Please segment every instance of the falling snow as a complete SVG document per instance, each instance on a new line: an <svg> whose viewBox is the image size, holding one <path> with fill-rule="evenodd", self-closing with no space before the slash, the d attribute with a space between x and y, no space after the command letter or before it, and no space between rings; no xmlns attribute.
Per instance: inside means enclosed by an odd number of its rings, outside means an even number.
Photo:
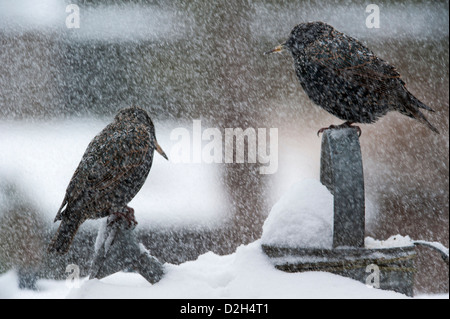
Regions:
<svg viewBox="0 0 450 319"><path fill-rule="evenodd" d="M232 0L226 4L203 0L187 1L70 1L80 7L80 28L67 28L65 3L57 0L0 0L0 298L24 298L95 297L106 290L112 298L122 291L137 291L129 296L152 299L162 293L167 297L235 298L282 297L400 297L393 293L369 290L362 284L333 275L312 273L289 275L273 269L259 249L263 240L272 240L290 244L330 246L330 194L318 184L321 140L316 135L318 129L342 122L312 103L299 85L290 55L263 56L264 52L287 40L290 31L297 23L320 20L359 40L379 57L396 67L411 92L437 112L427 114L427 118L441 131L440 135L431 134L426 127L399 114L390 113L374 124L362 126L361 147L363 158L366 200L366 244L381 245L392 236L439 243L445 248L449 246L449 82L448 1L380 1L380 28L366 28L366 6L357 1L254 1ZM244 163L168 162L157 156L145 185L129 205L136 211L138 237L147 250L166 264L168 277L153 287L136 274L122 273L97 281L82 280L81 290L69 291L65 284L67 264L79 264L82 278L86 278L101 220L90 221L81 227L67 256L49 260L44 251L58 224L52 223L71 177L91 139L112 119L118 110L131 105L138 105L149 112L155 125L158 141L168 155L178 142L170 138L172 131L182 128L191 132L194 121L201 121L203 127L219 130L257 128L278 129L278 171L269 175L260 174L261 164L249 161L247 152ZM414 291L418 294L448 294L448 268L437 253L419 247ZM29 274L37 290L20 290L17 283ZM274 216L293 218L281 234L281 220L274 220ZM268 133L266 151L274 146ZM199 139L201 150L210 141Z"/></svg>

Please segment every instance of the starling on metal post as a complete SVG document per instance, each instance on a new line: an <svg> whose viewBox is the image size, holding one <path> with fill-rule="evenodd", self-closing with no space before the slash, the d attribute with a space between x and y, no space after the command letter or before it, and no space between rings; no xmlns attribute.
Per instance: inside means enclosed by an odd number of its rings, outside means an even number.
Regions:
<svg viewBox="0 0 450 319"><path fill-rule="evenodd" d="M85 220L102 218L114 214L127 219L130 226L137 223L134 218L134 210L127 206L144 184L152 166L154 149L167 159L166 155L158 144L153 123L146 111L137 107L131 107L119 111L112 123L105 127L89 144L67 188L64 200L56 216L55 221L62 220L55 236L49 247L49 251L63 254L67 252L79 227Z"/></svg>
<svg viewBox="0 0 450 319"><path fill-rule="evenodd" d="M303 89L312 101L346 123L338 126L330 126L329 128L351 127L352 123L373 123L390 111L397 111L424 124L434 132L439 133L437 129L428 121L420 110L434 111L429 107L421 102L408 91L396 68L374 55L372 51L355 39L336 30L331 26L322 22L313 22L298 24L291 32L289 39L266 54L287 50L291 52L293 56L296 73ZM320 134L328 128L323 128L319 130Z"/></svg>

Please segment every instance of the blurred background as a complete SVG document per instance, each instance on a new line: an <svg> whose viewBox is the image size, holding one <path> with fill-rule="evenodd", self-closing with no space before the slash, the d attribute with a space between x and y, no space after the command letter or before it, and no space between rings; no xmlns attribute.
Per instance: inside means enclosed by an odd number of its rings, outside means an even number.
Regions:
<svg viewBox="0 0 450 319"><path fill-rule="evenodd" d="M125 106L138 105L148 110L154 120L159 143L168 155L176 141L170 140L170 132L180 127L192 132L192 120L201 119L203 128L278 128L279 168L274 175L259 174L260 164L217 164L171 163L157 156L146 184L130 205L136 209L139 237L153 255L166 262L182 263L210 250L222 255L232 253L237 246L254 241L261 236L262 226L273 205L294 182L304 178L319 178L320 140L316 135L317 129L341 122L313 104L300 88L290 54L263 56L264 52L287 39L291 29L298 23L321 20L358 39L380 57L396 66L413 94L436 111L425 115L442 133L437 136L419 123L399 114L390 113L373 125L363 125L361 138L367 203L367 235L382 240L396 234L408 235L415 239L438 241L449 247L449 75L449 1L377 1L380 11L380 29L366 28L366 6L373 2L344 0L326 1L258 1L232 0L218 3L206 0L182 1L116 1L0 0L0 273L12 268L46 278L65 278L66 264L77 263L86 276L99 221L87 222L82 226L68 255L56 260L44 259L43 249L56 229L52 222L60 205L69 181L89 141ZM437 254L420 248L417 262L416 293L448 292L448 269ZM80 29L67 29L65 6L72 2L80 7Z"/></svg>

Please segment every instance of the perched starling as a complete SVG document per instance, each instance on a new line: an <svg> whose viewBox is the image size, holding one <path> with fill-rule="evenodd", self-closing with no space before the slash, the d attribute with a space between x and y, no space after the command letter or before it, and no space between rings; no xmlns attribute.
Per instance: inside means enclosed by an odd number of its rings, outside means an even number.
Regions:
<svg viewBox="0 0 450 319"><path fill-rule="evenodd" d="M155 135L155 128L147 112L137 106L120 110L113 122L104 128L89 144L69 184L62 204L56 216L55 221L62 220L55 237L49 247L50 252L55 251L62 254L67 252L80 225L87 219L96 219L115 214L125 217L131 222L135 222L133 210L127 206L144 184L152 165L154 149L167 159L166 155L158 144Z"/></svg>
<svg viewBox="0 0 450 319"><path fill-rule="evenodd" d="M331 26L322 22L312 22L297 25L292 31L288 40L265 54L287 50L291 52L294 58L296 73L304 90L311 100L327 111L345 122L339 126L331 126L329 128L348 127L355 123L373 123L388 112L395 110L426 125L435 133L440 133L425 117L419 109L434 111L429 107L422 103L407 90L404 82L395 68L373 54L373 52L356 40L336 30ZM318 132L323 132L327 127Z"/></svg>

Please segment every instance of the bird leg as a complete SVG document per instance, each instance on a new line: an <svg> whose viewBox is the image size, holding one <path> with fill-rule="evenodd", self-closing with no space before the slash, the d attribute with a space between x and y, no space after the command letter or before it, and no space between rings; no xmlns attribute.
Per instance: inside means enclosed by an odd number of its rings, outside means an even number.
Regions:
<svg viewBox="0 0 450 319"><path fill-rule="evenodd" d="M358 135L360 137L362 133L361 128L358 126L353 126L353 122L350 122L348 121L340 125L330 125L329 127L321 128L317 133L318 136L322 133L326 131L326 130L333 129L353 128L357 129Z"/></svg>
<svg viewBox="0 0 450 319"><path fill-rule="evenodd" d="M117 212L115 212L111 213L119 218L126 220L130 229L133 225L135 227L138 223L136 219L135 220L134 210L133 208L126 206L125 208L126 212L121 211Z"/></svg>

